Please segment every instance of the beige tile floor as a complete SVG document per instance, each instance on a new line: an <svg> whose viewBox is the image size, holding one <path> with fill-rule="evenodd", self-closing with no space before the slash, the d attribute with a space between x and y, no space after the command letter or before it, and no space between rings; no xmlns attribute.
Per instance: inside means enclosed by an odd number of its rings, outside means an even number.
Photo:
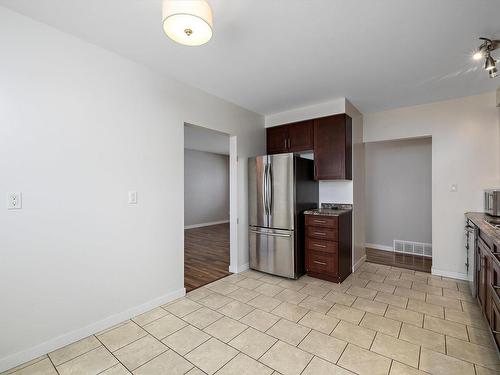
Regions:
<svg viewBox="0 0 500 375"><path fill-rule="evenodd" d="M402 269L367 263L340 285L304 276L297 282L252 271L230 276L189 293L186 297L150 311L105 331L58 350L5 373L19 375L92 375L96 374L111 375L131 374L140 375L182 374L255 375L319 375L324 374L415 375L419 374L488 375L500 373L500 361L489 337L481 312L469 293L467 283Z"/></svg>

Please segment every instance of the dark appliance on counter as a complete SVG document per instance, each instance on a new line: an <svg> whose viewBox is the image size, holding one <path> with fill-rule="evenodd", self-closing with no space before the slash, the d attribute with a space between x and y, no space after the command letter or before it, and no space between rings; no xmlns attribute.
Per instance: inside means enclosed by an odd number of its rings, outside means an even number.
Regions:
<svg viewBox="0 0 500 375"><path fill-rule="evenodd" d="M500 216L500 189L489 189L484 191L484 210L486 214L493 216Z"/></svg>

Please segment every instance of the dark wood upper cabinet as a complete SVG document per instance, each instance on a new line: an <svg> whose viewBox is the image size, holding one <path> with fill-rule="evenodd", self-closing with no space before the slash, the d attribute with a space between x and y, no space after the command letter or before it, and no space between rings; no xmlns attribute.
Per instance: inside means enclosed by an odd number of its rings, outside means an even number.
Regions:
<svg viewBox="0 0 500 375"><path fill-rule="evenodd" d="M313 150L314 135L313 130L313 120L309 120L288 125L289 141L288 140L289 148L289 152L297 152L302 151Z"/></svg>
<svg viewBox="0 0 500 375"><path fill-rule="evenodd" d="M267 128L267 153L272 154L313 150L313 121L311 120Z"/></svg>
<svg viewBox="0 0 500 375"><path fill-rule="evenodd" d="M320 118L314 120L314 146L315 180L352 180L352 121L350 117L345 114L336 115Z"/></svg>
<svg viewBox="0 0 500 375"><path fill-rule="evenodd" d="M314 151L315 175L316 180L352 180L352 121L350 117L345 114L340 114L331 116L267 128L267 153L272 154L292 152Z"/></svg>
<svg viewBox="0 0 500 375"><path fill-rule="evenodd" d="M288 153L288 126L284 125L285 126L279 126L267 128L266 132L267 132L266 138L267 144L267 154L271 154Z"/></svg>

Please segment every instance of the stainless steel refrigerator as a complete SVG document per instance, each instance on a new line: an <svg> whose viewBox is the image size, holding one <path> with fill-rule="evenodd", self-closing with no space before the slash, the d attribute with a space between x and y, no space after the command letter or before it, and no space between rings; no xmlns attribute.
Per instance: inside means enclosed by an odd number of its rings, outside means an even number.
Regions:
<svg viewBox="0 0 500 375"><path fill-rule="evenodd" d="M302 212L307 209L316 208L318 204L318 183L314 179L314 161L290 153L285 154L268 155L249 158L248 168L249 194L249 240L250 268L272 274L297 279L304 271L304 216Z"/></svg>

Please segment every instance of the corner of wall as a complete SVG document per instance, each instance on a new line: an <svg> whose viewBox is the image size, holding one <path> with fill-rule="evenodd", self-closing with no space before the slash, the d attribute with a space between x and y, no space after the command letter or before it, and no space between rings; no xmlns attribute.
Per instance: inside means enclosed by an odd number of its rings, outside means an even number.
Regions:
<svg viewBox="0 0 500 375"><path fill-rule="evenodd" d="M346 112L346 98L343 97L320 103L284 111L268 115L265 116L265 127L269 127L289 123L337 114Z"/></svg>
<svg viewBox="0 0 500 375"><path fill-rule="evenodd" d="M366 259L365 242L365 217L364 213L365 209L365 168L363 134L363 115L347 98L345 101L346 113L352 118L353 150L353 211L353 242L354 246L353 255L353 268L356 269Z"/></svg>

